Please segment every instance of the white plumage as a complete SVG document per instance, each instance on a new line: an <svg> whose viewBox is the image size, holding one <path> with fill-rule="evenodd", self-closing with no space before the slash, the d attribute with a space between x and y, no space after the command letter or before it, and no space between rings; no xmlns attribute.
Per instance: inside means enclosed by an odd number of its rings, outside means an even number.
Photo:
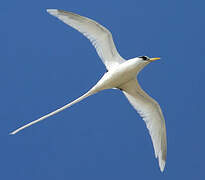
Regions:
<svg viewBox="0 0 205 180"><path fill-rule="evenodd" d="M63 21L65 23L76 29L89 39L95 48L100 58L101 58L108 70L113 66L114 66L123 62L124 60L119 54L116 49L115 45L112 38L112 35L109 30L108 30L104 27L96 22L88 18L69 12L64 11L62 10L48 9L47 12Z"/></svg>
<svg viewBox="0 0 205 180"><path fill-rule="evenodd" d="M160 170L163 172L165 165L167 150L166 130L164 118L162 112L158 103L142 90L136 78L137 75L140 71L145 66L151 62L161 58L149 58L145 56L134 58L127 61L121 57L117 51L111 35L110 31L101 25L94 21L90 19L73 13L60 10L52 9L48 9L47 12L56 17L77 30L86 36L91 42L96 49L99 56L102 60L106 67L108 71L97 83L97 84L86 93L77 99L70 103L60 108L55 111L44 116L24 126L19 128L10 134L15 134L23 129L32 125L65 109L89 96L105 89L116 88L122 90L127 99L140 115L145 122L150 134L153 144L156 158L158 158L159 162Z"/></svg>

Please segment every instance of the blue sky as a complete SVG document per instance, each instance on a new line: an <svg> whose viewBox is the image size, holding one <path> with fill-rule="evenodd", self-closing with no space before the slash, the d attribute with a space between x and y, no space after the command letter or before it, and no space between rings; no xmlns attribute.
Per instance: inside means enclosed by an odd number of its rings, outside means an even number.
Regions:
<svg viewBox="0 0 205 180"><path fill-rule="evenodd" d="M0 11L1 25L0 32L1 40L0 44L1 48L0 59L1 59L0 74L1 89L0 98L0 116L1 122L0 131L1 149L0 178L6 180L14 179L29 180L39 179L60 180L79 180L84 179L93 180L156 179L171 180L180 178L190 180L194 179L201 180L205 179L204 170L205 151L204 134L204 99L205 55L204 36L205 28L204 1L177 0L167 1L162 0L150 1L144 0L134 1L78 1L58 0L31 1L21 0L19 1L5 1L1 3ZM107 90L90 97L69 109L13 136L9 136L8 133L18 127L60 107L81 95L94 85L105 72L105 68L89 41L78 32L46 13L46 8L56 8L71 11L94 19L108 28L112 33L118 50L123 57L127 59L143 55L153 57L160 56L162 60L149 65L139 74L139 81L143 88L147 92L159 102L164 113L167 128L168 148L167 164L164 173L160 172L148 132L143 121L131 106L121 92L116 90Z"/></svg>

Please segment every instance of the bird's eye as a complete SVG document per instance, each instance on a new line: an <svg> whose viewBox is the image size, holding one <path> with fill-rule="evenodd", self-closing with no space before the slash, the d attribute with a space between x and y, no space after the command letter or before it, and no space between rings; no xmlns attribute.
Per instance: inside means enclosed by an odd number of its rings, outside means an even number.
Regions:
<svg viewBox="0 0 205 180"><path fill-rule="evenodd" d="M138 58L142 58L144 60L148 60L148 57L144 56L141 56Z"/></svg>

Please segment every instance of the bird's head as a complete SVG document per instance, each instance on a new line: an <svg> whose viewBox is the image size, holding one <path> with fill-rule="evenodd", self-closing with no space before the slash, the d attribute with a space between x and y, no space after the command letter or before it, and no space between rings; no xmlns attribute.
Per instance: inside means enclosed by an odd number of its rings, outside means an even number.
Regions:
<svg viewBox="0 0 205 180"><path fill-rule="evenodd" d="M151 62L161 59L158 57L154 58L150 58L147 56L140 56L136 58L133 59L135 59L136 69L138 72Z"/></svg>

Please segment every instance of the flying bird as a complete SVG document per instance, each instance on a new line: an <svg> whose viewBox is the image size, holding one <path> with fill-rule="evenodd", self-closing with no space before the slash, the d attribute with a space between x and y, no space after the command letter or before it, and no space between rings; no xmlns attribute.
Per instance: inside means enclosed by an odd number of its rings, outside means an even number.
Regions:
<svg viewBox="0 0 205 180"><path fill-rule="evenodd" d="M120 56L114 44L111 32L103 26L91 19L79 15L74 13L61 10L53 9L47 9L48 13L56 17L62 21L66 24L72 27L80 32L89 39L95 48L99 56L105 65L107 70L107 71L99 81L86 93L70 103L28 124L23 126L12 132L9 134L15 134L20 131L59 112L92 95L106 89L120 89L145 122L150 134L152 141L154 147L155 157L158 158L160 170L163 172L164 170L166 159L167 149L166 130L164 117L160 107L158 103L145 92L140 86L136 78L139 72L147 65L152 62L161 58L150 58L146 56L140 56L132 59L126 60Z"/></svg>

